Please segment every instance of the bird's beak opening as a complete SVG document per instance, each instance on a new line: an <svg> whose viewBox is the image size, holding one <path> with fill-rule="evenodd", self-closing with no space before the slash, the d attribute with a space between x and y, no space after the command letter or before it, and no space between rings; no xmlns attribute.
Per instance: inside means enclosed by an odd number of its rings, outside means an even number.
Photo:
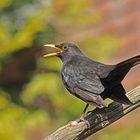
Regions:
<svg viewBox="0 0 140 140"><path fill-rule="evenodd" d="M47 47L54 48L56 52L51 53L47 54L46 53L43 57L56 56L62 52L62 49L61 49L57 47L55 46L57 45L51 44L45 44L44 47Z"/></svg>

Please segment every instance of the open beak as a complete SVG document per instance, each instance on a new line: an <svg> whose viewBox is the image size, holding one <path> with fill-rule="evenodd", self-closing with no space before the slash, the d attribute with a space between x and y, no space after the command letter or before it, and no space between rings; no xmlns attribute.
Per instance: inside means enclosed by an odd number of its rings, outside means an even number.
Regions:
<svg viewBox="0 0 140 140"><path fill-rule="evenodd" d="M43 45L46 47L50 47L55 49L56 52L51 53L47 54L46 53L43 57L56 56L63 51L61 50L63 49L61 49L57 47L55 46L57 45L51 44L47 44Z"/></svg>

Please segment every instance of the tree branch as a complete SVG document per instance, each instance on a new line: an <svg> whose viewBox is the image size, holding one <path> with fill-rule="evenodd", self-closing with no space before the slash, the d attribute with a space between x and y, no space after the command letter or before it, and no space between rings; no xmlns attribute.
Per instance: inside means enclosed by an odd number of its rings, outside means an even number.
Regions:
<svg viewBox="0 0 140 140"><path fill-rule="evenodd" d="M74 121L60 128L50 135L45 138L44 140L82 140L93 134L109 125L118 120L127 114L135 109L140 106L140 86L139 86L134 89L126 94L133 104L134 105L124 105L116 102L112 102L107 108L97 109L94 110L85 117L85 121L78 122Z"/></svg>

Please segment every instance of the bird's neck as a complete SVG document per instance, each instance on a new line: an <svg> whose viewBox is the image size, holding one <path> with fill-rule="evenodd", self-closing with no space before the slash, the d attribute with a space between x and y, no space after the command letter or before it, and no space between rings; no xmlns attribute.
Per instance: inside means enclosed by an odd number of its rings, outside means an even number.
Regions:
<svg viewBox="0 0 140 140"><path fill-rule="evenodd" d="M75 55L71 57L69 57L65 59L65 58L60 60L62 60L63 65L66 65L72 62L73 63L77 62L77 60L81 60L84 57L79 55ZM78 62L79 62L79 61Z"/></svg>
<svg viewBox="0 0 140 140"><path fill-rule="evenodd" d="M73 57L69 56L67 56L59 58L62 60L63 65L67 64L70 60L71 61L74 56Z"/></svg>

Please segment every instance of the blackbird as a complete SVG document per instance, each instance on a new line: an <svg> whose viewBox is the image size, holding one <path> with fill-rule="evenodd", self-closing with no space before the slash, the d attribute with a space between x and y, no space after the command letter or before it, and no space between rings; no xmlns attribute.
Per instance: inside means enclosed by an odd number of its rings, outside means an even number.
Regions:
<svg viewBox="0 0 140 140"><path fill-rule="evenodd" d="M55 56L59 57L62 61L63 63L61 72L62 80L65 86L70 93L75 96L86 102L86 105L83 111L83 115L85 113L89 105L93 105L99 108L109 106L104 101L104 99L109 98L120 103L125 104L132 104L131 102L125 94L126 93L124 88L121 83L121 82L132 67L133 67L140 63L140 55L130 58L115 65L108 65L92 60L83 54L81 51L75 44L71 43L62 43L58 45L47 44L43 46L55 48L55 52L44 55L44 57L51 56Z"/></svg>

